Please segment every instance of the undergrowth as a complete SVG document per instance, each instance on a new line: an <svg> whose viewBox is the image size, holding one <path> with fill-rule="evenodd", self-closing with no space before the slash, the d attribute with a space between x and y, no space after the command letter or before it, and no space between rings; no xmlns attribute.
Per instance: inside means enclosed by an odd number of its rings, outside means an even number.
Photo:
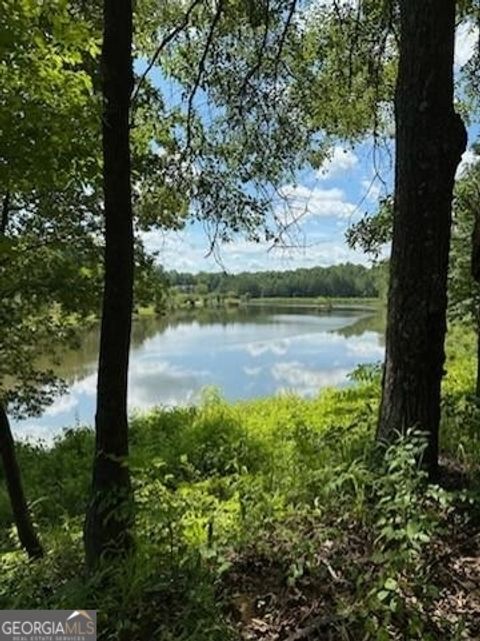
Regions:
<svg viewBox="0 0 480 641"><path fill-rule="evenodd" d="M298 630L318 635L327 628L331 639L474 639L469 621L444 607L439 575L440 557L475 529L478 517L479 409L473 393L473 337L455 328L450 335L450 349L443 395L442 458L471 483L467 489L447 490L429 483L418 465L425 445L421 432L412 431L384 452L373 445L379 395L379 368L361 367L354 373L352 386L341 390L327 390L309 401L291 395L230 405L210 389L199 408L157 410L131 418L131 465L137 505L135 554L124 565L104 567L88 578L83 570L82 523L89 489L93 436L88 428L69 431L50 449L24 444L18 449L26 490L48 554L43 560L30 564L18 548L5 489L0 492L0 532L2 576L0 608L96 608L101 640L222 641L241 638L288 639Z"/></svg>

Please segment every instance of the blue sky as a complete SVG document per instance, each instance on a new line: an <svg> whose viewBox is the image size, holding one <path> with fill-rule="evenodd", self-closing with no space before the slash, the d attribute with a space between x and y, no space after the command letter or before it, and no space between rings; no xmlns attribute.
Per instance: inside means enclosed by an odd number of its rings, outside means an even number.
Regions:
<svg viewBox="0 0 480 641"><path fill-rule="evenodd" d="M198 223L189 224L181 232L168 232L154 231L145 234L144 238L147 248L158 252L158 261L168 269L191 272L224 270L231 272L274 269L281 270L302 267L325 266L346 262L368 264L368 258L360 252L351 250L345 243L345 231L351 223L357 221L368 211L375 210L379 198L388 194L391 190L393 178L393 156L391 148L375 149L371 141L352 147L339 143L332 149L332 154L319 171L305 170L299 173L294 184L284 186L282 193L288 205L289 215L301 218L294 229L292 246L287 249L272 249L270 245L252 243L240 237L220 248L220 262L209 254L209 239L202 225ZM458 71L469 59L476 45L479 31L468 25L461 25L457 33L455 66ZM478 126L469 129L469 143L473 142L478 136ZM467 151L460 169L472 159L472 153ZM153 81L165 87L157 74Z"/></svg>
<svg viewBox="0 0 480 641"><path fill-rule="evenodd" d="M333 150L332 156L318 172L312 170L301 172L296 184L285 185L282 191L287 203L278 206L283 210L288 209L290 215L300 219L292 233L294 247L273 250L269 244L248 242L241 237L221 247L220 253L221 263L226 270L234 272L245 270L288 269L302 266L329 265L347 261L366 262L365 256L348 248L345 243L345 231L349 224L357 220L368 210L374 208L379 196L387 191L392 178L391 160L385 153L381 153L381 175L385 185L375 176L372 146L366 143L354 149L339 144ZM172 233L152 232L146 235L145 240L148 247L159 251L159 261L170 268L182 271L219 270L221 265L212 257L206 257L209 247L209 240L201 224L196 223L179 232Z"/></svg>

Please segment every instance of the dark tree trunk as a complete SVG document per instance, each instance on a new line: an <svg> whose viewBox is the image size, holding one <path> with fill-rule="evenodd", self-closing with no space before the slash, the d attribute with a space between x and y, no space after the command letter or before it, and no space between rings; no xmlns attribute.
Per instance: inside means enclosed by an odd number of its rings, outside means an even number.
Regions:
<svg viewBox="0 0 480 641"><path fill-rule="evenodd" d="M5 407L0 402L0 454L2 461L8 493L20 542L31 559L40 558L43 554L43 550L32 521L24 493L20 471L16 457L14 441Z"/></svg>
<svg viewBox="0 0 480 641"><path fill-rule="evenodd" d="M93 568L102 557L124 556L131 547L132 499L128 459L127 380L131 328L133 276L133 236L129 134L129 120L130 98L133 86L132 55L132 0L104 0L104 33L102 59L104 108L103 117L103 138L105 221L105 285L103 303L97 392L96 425L96 445L93 471L92 494L85 525L85 545L87 565Z"/></svg>
<svg viewBox="0 0 480 641"><path fill-rule="evenodd" d="M0 236L4 236L6 233L9 220L10 206L10 193L8 190L3 197L2 209L0 223Z"/></svg>
<svg viewBox="0 0 480 641"><path fill-rule="evenodd" d="M440 393L444 362L444 342L446 330L447 276L451 220L452 196L456 169L466 146L466 131L460 118L453 110L453 74L455 19L455 0L400 0L401 19L400 54L396 99L396 160L395 203L384 380L378 432L379 441L390 442L410 427L418 427L428 433L428 446L424 461L430 472L435 475L438 458L438 439L440 412Z"/></svg>
<svg viewBox="0 0 480 641"><path fill-rule="evenodd" d="M16 457L15 446L5 405L0 401L0 455L4 471L7 490L20 542L30 558L35 559L43 556L43 549L31 518L23 488L21 473ZM6 235L10 211L10 192L7 191L3 198L0 225L0 238Z"/></svg>

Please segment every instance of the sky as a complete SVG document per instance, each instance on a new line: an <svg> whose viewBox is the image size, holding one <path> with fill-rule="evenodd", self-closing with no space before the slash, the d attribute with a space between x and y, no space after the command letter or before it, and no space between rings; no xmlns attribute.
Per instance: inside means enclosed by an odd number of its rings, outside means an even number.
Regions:
<svg viewBox="0 0 480 641"><path fill-rule="evenodd" d="M268 243L254 243L240 237L220 247L218 257L209 255L209 238L201 223L188 224L181 232L152 231L145 234L144 239L147 249L157 252L157 261L167 269L195 273L202 271L223 271L232 272L294 269L300 267L327 266L347 262L368 264L370 259L361 252L350 249L345 243L345 233L349 225L359 220L365 213L375 211L379 198L391 194L393 179L393 148L375 148L370 140L353 147L339 143L333 148L331 156L318 171L306 170L299 172L295 184L285 185L282 190L292 211L301 215L301 220L295 229L293 247L274 249ZM462 23L457 31L455 61L455 67L457 71L472 57L478 38L478 29ZM469 129L469 143L474 142L480 133L477 125ZM458 175L473 158L472 152L466 151Z"/></svg>

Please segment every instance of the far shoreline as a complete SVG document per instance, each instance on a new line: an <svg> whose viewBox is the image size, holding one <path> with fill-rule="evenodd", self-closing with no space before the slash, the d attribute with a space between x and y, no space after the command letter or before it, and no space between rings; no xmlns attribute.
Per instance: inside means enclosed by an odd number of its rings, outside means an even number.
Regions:
<svg viewBox="0 0 480 641"><path fill-rule="evenodd" d="M323 299L303 297L266 297L264 298L253 298L243 302L242 305L249 306L274 306L311 308L323 311L349 310L362 311L376 311L382 307L382 301L377 298L327 298Z"/></svg>

